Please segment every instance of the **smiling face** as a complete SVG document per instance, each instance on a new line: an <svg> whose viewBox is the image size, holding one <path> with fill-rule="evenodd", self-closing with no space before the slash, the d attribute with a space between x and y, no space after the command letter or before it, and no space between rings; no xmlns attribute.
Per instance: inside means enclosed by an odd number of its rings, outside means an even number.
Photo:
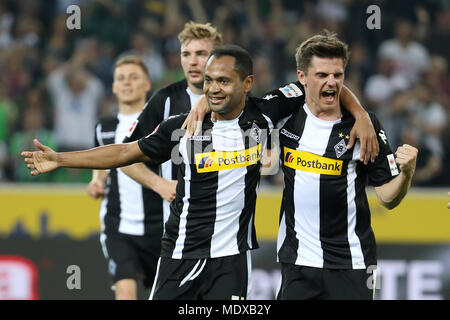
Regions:
<svg viewBox="0 0 450 320"><path fill-rule="evenodd" d="M119 105L125 104L128 105L139 105L141 109L145 103L147 93L151 87L150 81L140 66L130 63L124 64L117 67L114 72L113 92L117 97Z"/></svg>
<svg viewBox="0 0 450 320"><path fill-rule="evenodd" d="M217 113L218 120L228 120L236 118L244 108L246 95L251 89L253 82L253 75L248 75L242 80L239 73L234 70L235 60L234 56L226 56L218 57L212 56L208 61L205 72L205 79L203 89L209 105L212 111Z"/></svg>
<svg viewBox="0 0 450 320"><path fill-rule="evenodd" d="M339 100L339 95L343 85L344 79L344 67L342 58L320 58L316 56L313 56L307 72L301 71L297 71L299 80L305 88L305 99L308 106L312 113L318 117L330 120L334 120L340 117L341 115Z"/></svg>
<svg viewBox="0 0 450 320"><path fill-rule="evenodd" d="M202 39L194 39L184 42L181 46L181 64L188 83L189 88L194 92L198 93L202 93L205 66L208 60L210 54L213 48L213 41L207 38Z"/></svg>

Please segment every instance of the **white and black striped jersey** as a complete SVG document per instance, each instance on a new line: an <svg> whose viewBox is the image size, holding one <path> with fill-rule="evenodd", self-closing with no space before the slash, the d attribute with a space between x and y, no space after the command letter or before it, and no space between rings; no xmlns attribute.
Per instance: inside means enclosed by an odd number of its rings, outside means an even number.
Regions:
<svg viewBox="0 0 450 320"><path fill-rule="evenodd" d="M345 150L355 119L344 109L342 119L335 121L325 121L313 116L306 104L298 112L288 118L280 130L280 153L284 177L284 186L277 247L279 262L330 269L363 269L376 264L376 246L374 234L371 225L371 217L365 190L367 183L373 186L380 186L390 181L399 173L395 160L382 127L375 116L370 114L371 119L377 135L380 148L380 152L375 162L364 165L360 160L360 147L359 140L351 150Z"/></svg>
<svg viewBox="0 0 450 320"><path fill-rule="evenodd" d="M155 237L155 241L159 242L162 235L163 226L162 215L162 211L152 207L152 200L155 200L154 193L150 192L151 190L143 187L126 175L119 169L110 169L106 187L106 194L101 203L100 213L101 223L101 232L107 234L120 233L140 236L145 235ZM126 115L118 113L117 117L113 116L100 119L95 128L95 145L98 146L117 143L121 143L133 122L137 119L138 114Z"/></svg>
<svg viewBox="0 0 450 320"><path fill-rule="evenodd" d="M123 142L128 142L135 141L152 133L159 123L171 116L181 114L190 111L191 107L195 105L200 96L192 92L189 88L186 79L180 81L167 86L156 91L149 100L137 120L130 126L130 130ZM148 165L149 168L167 180L176 180L176 166L171 161L167 161L160 166ZM167 220L170 210L168 201L164 200L155 192L153 207L158 207L163 212L165 222Z"/></svg>
<svg viewBox="0 0 450 320"><path fill-rule="evenodd" d="M254 225L254 213L261 166L260 159L266 142L267 134L273 129L273 124L292 113L302 105L304 100L302 93L298 98L287 101L283 106L273 106L270 100L248 98L244 109L240 116L234 120L211 122L210 117L205 118L201 135L188 138L177 132L188 114L173 117L161 123L155 132L139 141L140 149L155 162L160 163L179 156L177 196L170 206L171 211L162 240L161 256L176 259L211 258L237 254L257 247Z"/></svg>

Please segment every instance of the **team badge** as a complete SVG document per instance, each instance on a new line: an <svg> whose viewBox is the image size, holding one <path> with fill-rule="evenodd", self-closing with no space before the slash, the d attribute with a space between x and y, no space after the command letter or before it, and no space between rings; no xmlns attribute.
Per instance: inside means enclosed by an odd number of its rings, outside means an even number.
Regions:
<svg viewBox="0 0 450 320"><path fill-rule="evenodd" d="M336 154L337 158L339 158L347 151L346 148L346 144L344 139L343 139L337 143L334 147Z"/></svg>
<svg viewBox="0 0 450 320"><path fill-rule="evenodd" d="M260 143L261 131L261 130L254 122L250 131L250 137L254 139L258 144Z"/></svg>

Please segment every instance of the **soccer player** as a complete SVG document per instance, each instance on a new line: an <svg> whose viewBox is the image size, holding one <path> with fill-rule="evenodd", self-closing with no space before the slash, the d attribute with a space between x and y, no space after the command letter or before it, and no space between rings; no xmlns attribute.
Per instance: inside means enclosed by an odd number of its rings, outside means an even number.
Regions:
<svg viewBox="0 0 450 320"><path fill-rule="evenodd" d="M42 151L21 153L33 175L53 170L59 167L106 168L128 165L134 162L147 161L162 163L171 157L181 159L181 164L178 168L178 181L176 198L170 205L171 210L162 241L162 249L156 278L151 297L155 299L242 299L248 296L251 266L248 251L257 247L253 222L257 188L260 174L260 156L264 150L266 133L273 129L273 124L297 110L299 101L304 95L300 88L291 87L292 93L278 97L284 107L274 107L270 99L245 98L253 83L251 58L244 49L229 45L214 49L208 61L205 73L204 90L209 106L217 115L218 122L213 123L207 116L200 135L189 138L182 132L176 135L176 129L180 128L188 115L175 116L163 121L152 134L132 143L105 146L81 152L57 153L35 140L35 145Z"/></svg>
<svg viewBox="0 0 450 320"><path fill-rule="evenodd" d="M346 148L354 119L342 106L339 98L344 80L344 71L348 58L347 46L333 34L326 32L307 39L298 47L296 55L298 77L305 89L305 104L285 122L280 131L281 163L284 174L284 186L277 245L279 261L282 265L282 284L278 295L278 299L373 299L375 285L368 285L372 271L376 266L376 244L370 221L370 212L365 190L367 182L374 186L379 202L390 210L399 204L409 189L414 172L418 149L408 145L400 146L393 155L383 128L374 115L369 114L377 134L380 152L374 163L365 164L360 161L360 146L358 142L350 151Z"/></svg>
<svg viewBox="0 0 450 320"><path fill-rule="evenodd" d="M100 215L101 223L101 241L103 252L108 263L116 299L121 300L137 299L137 281L142 281L144 288L150 288L153 283L160 251L160 246L163 228L162 213L151 206L153 200L158 199L151 190L142 186L124 174L121 170L111 169L109 172L105 170L93 170L93 177L87 188L89 195L95 199L104 197L101 203ZM118 143L122 142L129 129L142 110L146 100L146 96L151 87L147 67L141 59L135 56L126 56L119 59L115 64L112 90L118 101L119 113L115 116L111 116L100 119L96 126L95 135L95 146ZM161 184L156 183L160 177L148 169L141 178L142 184L147 184L157 192L161 192L160 188Z"/></svg>
<svg viewBox="0 0 450 320"><path fill-rule="evenodd" d="M178 38L181 44L181 64L185 75L185 79L162 88L155 92L140 115L123 142L130 142L135 141L153 132L159 123L166 119L170 116L188 112L198 99L203 92L203 84L205 64L213 48L222 43L222 35L213 27L209 23L203 24L193 22L185 23L184 29L179 33ZM177 170L175 164L170 160L159 166L150 166L151 169L160 174L163 179L159 179L156 183L169 192L174 194L176 184L172 183L177 179L176 174ZM164 216L164 221L166 221L169 214L169 204L172 199L171 197L162 197L162 199L153 194L152 207L157 210L162 211ZM122 169L125 173L134 179L138 180L148 169L144 164L140 163Z"/></svg>
<svg viewBox="0 0 450 320"><path fill-rule="evenodd" d="M270 131L275 123L297 110L296 99L286 99L285 108L269 108L263 113L260 107L266 100L245 97L251 88L253 81L251 58L245 50L236 46L229 45L214 49L208 61L205 73L204 91L211 109L217 113L217 120L214 124L207 117L201 135L189 139L182 132L172 139L174 132L179 129L186 118L187 114L172 117L162 122L153 133L132 143L108 145L84 151L58 153L34 140L35 145L41 150L36 152L23 151L23 155L32 175L48 172L60 167L70 167L104 169L129 165L135 162L150 161L157 164L167 161L170 157L182 159L178 168L178 181L176 198L171 204L171 210L162 241L161 256L151 298L156 299L238 299L247 298L251 270L249 250L257 247L254 226L254 212L261 165L260 157L265 145L265 131Z"/></svg>

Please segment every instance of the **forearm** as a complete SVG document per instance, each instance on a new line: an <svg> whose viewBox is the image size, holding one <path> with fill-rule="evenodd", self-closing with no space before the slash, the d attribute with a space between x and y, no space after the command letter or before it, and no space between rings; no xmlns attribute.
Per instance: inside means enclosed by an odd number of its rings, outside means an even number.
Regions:
<svg viewBox="0 0 450 320"><path fill-rule="evenodd" d="M362 106L359 101L357 97L344 85L341 92L340 97L340 102L344 107L344 108L352 114L354 118L358 118L362 116L364 117L368 117L368 113L366 111Z"/></svg>
<svg viewBox="0 0 450 320"><path fill-rule="evenodd" d="M143 163L136 163L125 167L123 167L120 169L128 176L140 184L155 191L156 191L158 183L162 178L151 170Z"/></svg>
<svg viewBox="0 0 450 320"><path fill-rule="evenodd" d="M115 168L132 164L133 163L141 161L148 161L149 159L135 149L138 148L137 144L115 144L93 148L88 150L69 152L57 153L57 161L58 167L80 168L103 169Z"/></svg>
<svg viewBox="0 0 450 320"><path fill-rule="evenodd" d="M389 209L393 209L400 203L407 193L411 185L412 175L405 175L402 171L398 176L389 182L379 187L375 188L378 199L383 206Z"/></svg>

